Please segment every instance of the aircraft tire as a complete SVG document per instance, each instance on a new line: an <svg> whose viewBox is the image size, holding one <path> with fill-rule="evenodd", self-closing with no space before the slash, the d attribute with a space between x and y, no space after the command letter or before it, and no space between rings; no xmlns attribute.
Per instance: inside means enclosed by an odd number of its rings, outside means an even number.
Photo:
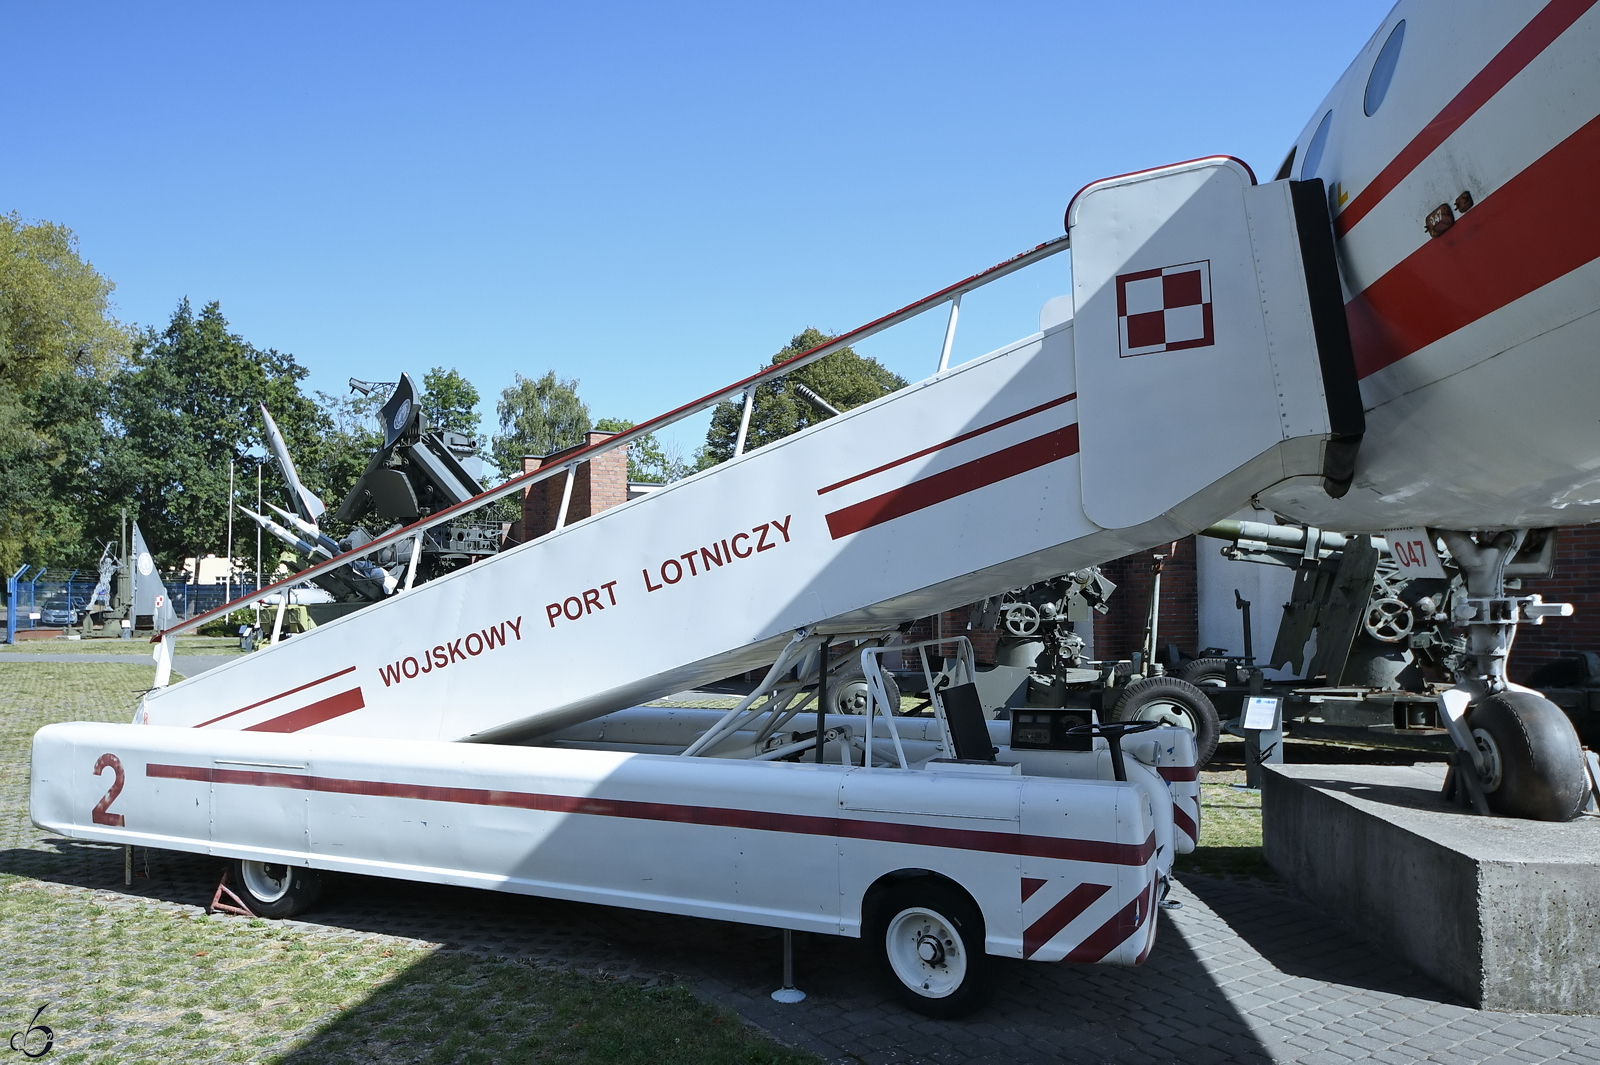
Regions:
<svg viewBox="0 0 1600 1065"><path fill-rule="evenodd" d="M322 893L322 878L316 871L301 866L234 859L231 864L230 884L256 916L273 919L289 918L304 912L317 902Z"/></svg>
<svg viewBox="0 0 1600 1065"><path fill-rule="evenodd" d="M1485 698L1469 712L1467 725L1491 764L1485 790L1490 809L1499 815L1563 823L1577 817L1588 798L1587 772L1580 743L1568 717L1556 704L1535 694L1507 691Z"/></svg>
<svg viewBox="0 0 1600 1065"><path fill-rule="evenodd" d="M949 882L921 877L904 882L890 891L878 908L869 933L881 972L898 999L909 1008L933 1018L948 1019L967 1015L989 1001L993 993L990 961L985 951L985 928L980 910L966 893Z"/></svg>
<svg viewBox="0 0 1600 1065"><path fill-rule="evenodd" d="M1171 676L1154 676L1135 681L1127 685L1109 713L1109 722L1154 721L1188 728L1195 733L1198 766L1205 766L1214 755L1219 741L1221 728L1217 711L1204 691L1194 683Z"/></svg>

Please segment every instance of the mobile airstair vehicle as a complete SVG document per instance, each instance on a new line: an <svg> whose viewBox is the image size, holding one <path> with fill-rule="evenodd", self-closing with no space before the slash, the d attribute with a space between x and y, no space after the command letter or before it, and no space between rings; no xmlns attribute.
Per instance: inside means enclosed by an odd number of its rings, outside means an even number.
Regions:
<svg viewBox="0 0 1600 1065"><path fill-rule="evenodd" d="M170 686L172 637L210 620L204 615L160 634L156 683L130 725L60 724L35 736L32 817L62 835L233 858L251 907L270 916L304 908L322 869L458 884L869 938L902 998L930 1014L959 1014L984 998L987 955L1137 965L1153 949L1154 912L1176 853L1193 847L1200 823L1192 734L1142 723L1069 725L1064 716L987 723L976 710L968 648L925 719L897 718L883 682L883 655L927 653L896 641L908 621L1198 532L1254 501L1290 519L1353 532L1420 527L1446 538L1468 578L1472 648L1440 710L1461 750L1456 769L1480 808L1563 820L1582 801L1582 754L1560 711L1506 683L1503 665L1517 624L1568 610L1505 592L1502 569L1530 528L1600 520L1600 424L1591 414L1600 334L1600 225L1581 177L1600 156L1600 34L1591 2L1477 9L1402 2L1321 107L1277 179L1263 184L1238 160L1216 156L1093 183L1070 201L1065 235L757 375L302 572L296 582L383 550L552 476L567 480L555 531L393 595L289 641ZM949 305L949 326L935 376L748 453L689 478L571 525L565 522L575 469L609 449L742 394L747 425L755 387L926 311ZM1072 294L1047 304L1037 333L961 366L946 365L962 295L1070 248ZM641 708L638 703L762 667L767 680L728 713ZM872 693L866 715L831 714L827 687L850 668Z"/></svg>

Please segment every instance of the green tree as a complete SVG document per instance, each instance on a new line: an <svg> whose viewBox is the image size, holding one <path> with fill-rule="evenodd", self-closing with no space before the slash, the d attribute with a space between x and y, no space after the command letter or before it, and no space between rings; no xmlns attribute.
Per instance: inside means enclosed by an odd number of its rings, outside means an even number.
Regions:
<svg viewBox="0 0 1600 1065"><path fill-rule="evenodd" d="M149 329L138 341L127 370L114 385L115 411L138 469L141 527L151 548L164 565L223 549L227 524L229 463L250 468L264 450L264 432L259 406L265 404L282 430L297 465L316 453L331 431L331 421L298 387L307 372L290 354L256 348L231 331L216 302L208 303L197 316L184 299L164 330ZM307 478L313 491L325 492L328 486Z"/></svg>
<svg viewBox="0 0 1600 1065"><path fill-rule="evenodd" d="M0 216L0 381L21 392L65 371L104 374L115 369L128 349L129 332L110 315L110 297L115 285L78 256L76 238L69 228L47 222L25 224L15 212Z"/></svg>
<svg viewBox="0 0 1600 1065"><path fill-rule="evenodd" d="M654 433L647 433L628 444L628 479L635 482L650 483L668 483L680 479L694 470L671 445L663 446ZM594 428L603 432L619 433L633 428L636 423L624 419L606 418L597 422Z"/></svg>
<svg viewBox="0 0 1600 1065"><path fill-rule="evenodd" d="M553 370L535 380L516 375L515 383L504 390L496 408L501 432L492 439L493 459L503 475L509 477L521 472L523 455L546 455L580 443L591 426L589 409L577 394L578 381L558 379Z"/></svg>
<svg viewBox="0 0 1600 1065"><path fill-rule="evenodd" d="M839 411L851 409L906 386L907 381L869 357L862 357L847 346L780 379L758 386L745 446L748 451L787 436L832 416L798 393L793 386L802 383ZM742 416L743 399L716 405L704 445L697 453L697 468L706 468L732 457ZM770 364L776 365L833 339L815 328L806 328L771 358Z"/></svg>
<svg viewBox="0 0 1600 1065"><path fill-rule="evenodd" d="M44 566L92 561L91 540L116 528L118 511L131 492L125 453L107 422L108 380L127 353L130 334L111 314L110 298L114 285L78 255L76 239L68 228L48 222L25 223L15 213L0 216L0 501L0 568L12 573L23 561Z"/></svg>
<svg viewBox="0 0 1600 1065"><path fill-rule="evenodd" d="M425 418L430 428L436 431L450 431L476 438L479 430L479 419L476 408L481 398L478 390L453 368L435 367L424 376L422 407Z"/></svg>

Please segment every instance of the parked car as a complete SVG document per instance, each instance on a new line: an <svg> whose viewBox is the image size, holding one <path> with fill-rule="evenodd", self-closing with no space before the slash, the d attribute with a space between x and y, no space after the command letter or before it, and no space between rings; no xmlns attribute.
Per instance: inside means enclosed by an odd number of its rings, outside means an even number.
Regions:
<svg viewBox="0 0 1600 1065"><path fill-rule="evenodd" d="M82 596L69 596L63 592L46 598L40 608L40 624L45 627L67 627L76 625L80 620L86 604L86 598Z"/></svg>

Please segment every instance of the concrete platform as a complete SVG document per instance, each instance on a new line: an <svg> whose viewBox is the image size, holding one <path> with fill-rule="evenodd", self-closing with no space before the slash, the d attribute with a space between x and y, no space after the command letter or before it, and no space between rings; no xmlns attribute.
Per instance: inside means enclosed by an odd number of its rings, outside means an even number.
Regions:
<svg viewBox="0 0 1600 1065"><path fill-rule="evenodd" d="M1390 766L1264 766L1262 817L1266 861L1299 891L1481 1009L1600 1014L1600 818L1583 817L1569 825L1480 817L1440 801L1444 765Z"/></svg>

